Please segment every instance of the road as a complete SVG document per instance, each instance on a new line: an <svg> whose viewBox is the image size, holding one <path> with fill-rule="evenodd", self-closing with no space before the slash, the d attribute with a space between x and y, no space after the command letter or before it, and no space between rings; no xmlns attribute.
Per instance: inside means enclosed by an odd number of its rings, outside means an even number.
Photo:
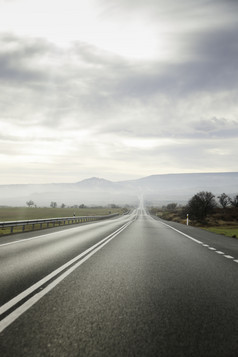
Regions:
<svg viewBox="0 0 238 357"><path fill-rule="evenodd" d="M2 319L0 323L0 352L1 356L133 356L221 356L238 357L238 240L217 235L192 227L152 219L141 206L136 212L116 219L83 225L72 228L15 235L8 243L5 239L0 241L0 294Z"/></svg>

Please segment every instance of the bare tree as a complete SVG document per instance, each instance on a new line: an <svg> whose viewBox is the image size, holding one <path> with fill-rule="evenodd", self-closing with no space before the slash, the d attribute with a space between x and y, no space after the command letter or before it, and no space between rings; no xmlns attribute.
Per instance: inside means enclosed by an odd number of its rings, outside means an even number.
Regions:
<svg viewBox="0 0 238 357"><path fill-rule="evenodd" d="M230 197L230 204L234 207L238 207L238 195L236 195L232 200Z"/></svg>
<svg viewBox="0 0 238 357"><path fill-rule="evenodd" d="M165 207L170 211L172 211L176 209L177 205L177 203L170 203Z"/></svg>
<svg viewBox="0 0 238 357"><path fill-rule="evenodd" d="M210 214L216 206L215 196L210 192L201 191L192 197L188 203L187 208L190 218L199 220L200 221L204 221L209 212Z"/></svg>
<svg viewBox="0 0 238 357"><path fill-rule="evenodd" d="M31 200L30 200L26 202L26 205L29 207L36 206L34 202Z"/></svg>
<svg viewBox="0 0 238 357"><path fill-rule="evenodd" d="M224 210L230 203L230 199L231 200L229 196L224 193L223 193L219 196L218 197L220 205L223 207Z"/></svg>

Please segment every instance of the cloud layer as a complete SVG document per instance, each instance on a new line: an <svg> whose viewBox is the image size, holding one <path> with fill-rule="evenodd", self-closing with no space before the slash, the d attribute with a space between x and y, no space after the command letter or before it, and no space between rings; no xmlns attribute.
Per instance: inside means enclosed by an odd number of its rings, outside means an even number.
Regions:
<svg viewBox="0 0 238 357"><path fill-rule="evenodd" d="M238 111L237 107L238 55L237 38L238 24L234 17L234 12L238 6L236 1L199 1L192 7L191 2L184 0L175 6L174 2L142 1L116 2L96 1L99 11L98 30L103 20L105 28L110 29L112 20L128 29L135 23L135 28L149 23L155 39L163 38L163 43L152 57L133 58L132 51L125 54L108 48L73 37L67 46L61 46L49 37L19 34L16 27L0 33L0 111L0 160L4 172L1 183L48 182L76 181L87 176L99 176L117 180L159 173L219 171L237 171L237 161Z"/></svg>

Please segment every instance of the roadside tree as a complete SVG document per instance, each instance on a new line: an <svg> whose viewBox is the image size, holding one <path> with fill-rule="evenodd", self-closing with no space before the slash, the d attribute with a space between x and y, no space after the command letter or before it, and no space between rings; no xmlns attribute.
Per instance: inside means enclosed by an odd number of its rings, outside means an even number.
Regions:
<svg viewBox="0 0 238 357"><path fill-rule="evenodd" d="M238 207L238 195L236 195L232 200L230 197L230 202L231 206L236 207Z"/></svg>
<svg viewBox="0 0 238 357"><path fill-rule="evenodd" d="M218 195L219 202L223 209L224 209L230 204L230 200L231 200L229 196L224 193L222 193L219 197Z"/></svg>
<svg viewBox="0 0 238 357"><path fill-rule="evenodd" d="M177 205L177 203L170 203L165 207L170 211L172 211L176 209Z"/></svg>
<svg viewBox="0 0 238 357"><path fill-rule="evenodd" d="M211 213L216 206L215 196L210 192L201 191L192 197L189 201L187 207L188 214L191 219L195 219L199 221L204 221L208 214Z"/></svg>

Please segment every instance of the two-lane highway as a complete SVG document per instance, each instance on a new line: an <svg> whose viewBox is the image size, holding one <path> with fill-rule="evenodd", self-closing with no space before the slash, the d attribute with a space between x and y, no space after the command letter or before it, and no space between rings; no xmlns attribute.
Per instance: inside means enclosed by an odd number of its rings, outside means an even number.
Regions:
<svg viewBox="0 0 238 357"><path fill-rule="evenodd" d="M3 318L1 323L0 348L1 356L203 356L238 356L238 244L236 240L210 234L202 230L155 220L140 207L137 212L116 220L88 225L55 233L19 243L0 246L1 266L1 278L0 293L3 305Z"/></svg>
<svg viewBox="0 0 238 357"><path fill-rule="evenodd" d="M57 229L56 231L40 235L31 237L30 233L15 236L14 241L7 243L0 243L0 290L1 288L0 301L2 305L48 274L70 262L79 255L98 244L103 240L116 232L135 219L136 211L131 215L122 216L118 219L97 222L93 224L88 224L81 226L61 230Z"/></svg>

